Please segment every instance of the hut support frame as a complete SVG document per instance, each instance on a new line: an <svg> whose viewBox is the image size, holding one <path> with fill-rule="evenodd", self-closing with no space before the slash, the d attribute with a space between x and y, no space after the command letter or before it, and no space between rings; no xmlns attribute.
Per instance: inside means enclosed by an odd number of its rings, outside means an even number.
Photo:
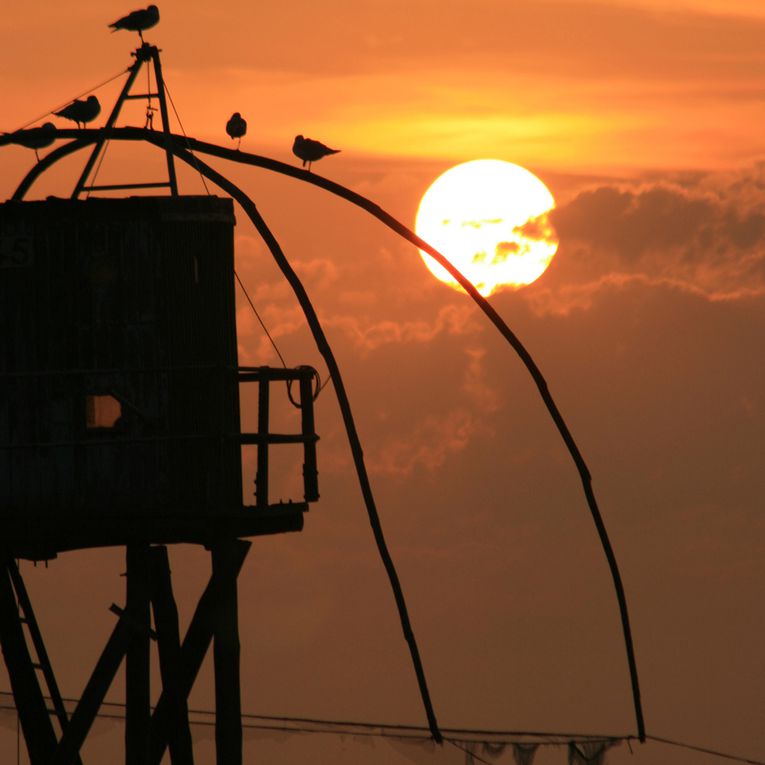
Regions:
<svg viewBox="0 0 765 765"><path fill-rule="evenodd" d="M132 55L136 60L128 69L128 76L104 127L102 136L97 140L72 193L72 198L77 200L83 192L139 189L168 187L172 196L178 196L177 180L173 155L168 145L172 139L160 55L160 51L157 47L144 42ZM168 177L168 181L101 185L86 184L108 139L109 132L114 126L126 100L147 99L146 128L153 130L153 115L156 110L152 105L152 98L156 98L159 104L165 148ZM137 94L132 94L131 90L144 63L153 65L156 91Z"/></svg>
<svg viewBox="0 0 765 765"><path fill-rule="evenodd" d="M31 765L81 765L80 750L124 658L126 671L125 765L158 765L169 748L171 765L194 765L187 700L211 643L213 647L216 706L216 752L218 765L242 765L242 745L237 588L237 579L252 543L228 538L210 546L212 575L200 598L184 639L180 639L177 608L173 594L167 547L134 542L126 547L126 608L110 606L118 619L71 717L66 712L16 560L7 556L0 572L0 641ZM152 640L157 643L162 691L153 710L150 705L150 653ZM58 719L60 735L54 729L51 714ZM48 691L44 693L38 673L42 675ZM48 700L52 701L53 711L48 710Z"/></svg>

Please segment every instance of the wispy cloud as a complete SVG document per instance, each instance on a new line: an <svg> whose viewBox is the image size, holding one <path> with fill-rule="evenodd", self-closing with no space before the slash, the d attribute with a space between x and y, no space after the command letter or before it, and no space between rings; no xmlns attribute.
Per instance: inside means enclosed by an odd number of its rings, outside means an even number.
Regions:
<svg viewBox="0 0 765 765"><path fill-rule="evenodd" d="M401 478L411 475L415 470L437 471L452 457L463 451L476 438L492 433L491 417L503 406L501 392L488 381L485 366L486 349L480 348L467 348L465 352L465 364L462 371L462 383L457 390L460 396L459 402L455 401L443 411L437 414L419 414L405 431L397 431L384 439L370 457L370 466L374 473Z"/></svg>
<svg viewBox="0 0 765 765"><path fill-rule="evenodd" d="M475 313L470 305L465 304L461 305L448 304L441 307L432 320L409 320L399 321L393 320L367 321L355 315L337 315L326 319L325 323L327 327L339 328L350 338L357 349L368 352L387 345L409 343L420 344L429 342L441 335L463 335L477 332L480 326L475 318Z"/></svg>
<svg viewBox="0 0 765 765"><path fill-rule="evenodd" d="M449 457L462 451L479 431L480 427L477 417L466 408L460 407L445 413L426 417L417 423L405 436L392 439L369 458L370 469L373 473L396 477L407 477L417 468L432 472L441 468Z"/></svg>

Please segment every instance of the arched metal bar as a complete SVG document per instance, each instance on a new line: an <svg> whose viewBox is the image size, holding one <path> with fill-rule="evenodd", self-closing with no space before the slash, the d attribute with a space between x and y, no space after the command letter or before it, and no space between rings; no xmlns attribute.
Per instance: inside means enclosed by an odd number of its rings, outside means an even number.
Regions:
<svg viewBox="0 0 765 765"><path fill-rule="evenodd" d="M435 741L441 743L443 739L437 723L422 663L399 578L385 540L365 464L360 440L355 425L350 404L338 364L311 302L301 281L290 265L279 244L250 198L236 185L187 151L174 146L172 149L176 157L188 163L234 198L248 215L271 252L274 258L298 299L318 348L328 366L346 429L355 466L376 543L393 591L400 618L405 639L409 648L430 731ZM162 149L164 143L161 139L154 144Z"/></svg>
<svg viewBox="0 0 765 765"><path fill-rule="evenodd" d="M95 138L77 138L69 143L57 148L50 152L33 167L22 180L11 198L12 200L17 201L23 200L30 188L40 175L52 166L57 161L95 142Z"/></svg>
<svg viewBox="0 0 765 765"><path fill-rule="evenodd" d="M179 157L188 149L240 163L263 168L310 183L338 196L365 210L402 237L430 255L448 271L470 296L519 356L536 384L539 393L567 448L579 474L586 500L610 569L620 614L630 676L638 737L641 742L645 742L646 734L634 648L625 593L615 555L594 494L591 475L584 459L550 392L544 376L525 347L492 306L463 274L440 253L380 207L361 195L337 183L297 167L269 158L219 146L174 133L172 151ZM147 140L162 148L159 137L148 131L131 128L120 128L111 130L112 139ZM89 133L99 134L98 130L58 130L59 137L80 137L84 140ZM191 154L188 163L197 168L198 160ZM7 142L0 136L0 144Z"/></svg>

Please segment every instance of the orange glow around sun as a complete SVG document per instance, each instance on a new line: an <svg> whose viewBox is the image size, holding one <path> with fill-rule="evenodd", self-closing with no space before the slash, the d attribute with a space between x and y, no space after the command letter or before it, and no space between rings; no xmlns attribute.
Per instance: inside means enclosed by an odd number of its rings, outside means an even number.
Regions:
<svg viewBox="0 0 765 765"><path fill-rule="evenodd" d="M555 205L554 198L542 181L519 165L499 160L483 159L464 163L451 168L436 179L421 200L415 224L417 234L441 253L472 282L484 297L502 288L516 289L534 282L546 270L558 248L558 240L547 216ZM459 289L459 285L447 270L421 250L423 259L430 270L438 279Z"/></svg>

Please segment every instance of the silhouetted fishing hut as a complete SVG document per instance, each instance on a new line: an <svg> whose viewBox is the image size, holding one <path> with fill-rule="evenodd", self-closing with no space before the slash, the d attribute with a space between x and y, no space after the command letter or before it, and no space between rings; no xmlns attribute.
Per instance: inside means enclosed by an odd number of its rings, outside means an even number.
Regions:
<svg viewBox="0 0 765 765"><path fill-rule="evenodd" d="M126 763L158 763L169 745L174 764L193 762L186 700L209 644L214 642L218 762L241 763L241 724L236 579L250 544L243 537L301 530L308 503L318 499L313 403L316 375L314 369L239 368L237 358L232 201L219 197L173 196L78 200L10 201L0 206L0 522L4 568L0 578L0 639L32 765L79 762L79 749L124 656L126 660ZM117 617L114 631L72 716L66 712L15 558L49 559L61 551L108 545L127 546L127 592L125 608L111 607ZM197 543L211 550L212 575L183 642L180 638L165 544L182 542ZM268 496L269 450L277 444L303 450L304 492L296 501L271 503ZM294 434L269 432L270 393L274 383L290 388L290 398L300 409L300 426ZM258 432L241 433L239 391L247 383L257 386ZM154 712L149 705L149 639L157 639L163 692ZM257 446L256 486L245 491L253 500L243 500L242 448ZM60 731L54 729L46 699L51 701Z"/></svg>
<svg viewBox="0 0 765 765"><path fill-rule="evenodd" d="M258 513L242 503L241 445L260 441L258 434L240 434L239 381L252 381L262 385L291 374L310 402L311 370L239 370L237 363L233 255L233 212L231 199L181 196L4 203L0 209L4 246L0 287L0 369L3 375L0 408L0 517L9 551L42 559L62 550L147 539L153 542L210 542L215 534L249 535L300 529L304 504L267 505L267 472L259 476ZM317 499L314 438L311 417L305 416L303 432L293 438L304 446L307 466L306 502Z"/></svg>

